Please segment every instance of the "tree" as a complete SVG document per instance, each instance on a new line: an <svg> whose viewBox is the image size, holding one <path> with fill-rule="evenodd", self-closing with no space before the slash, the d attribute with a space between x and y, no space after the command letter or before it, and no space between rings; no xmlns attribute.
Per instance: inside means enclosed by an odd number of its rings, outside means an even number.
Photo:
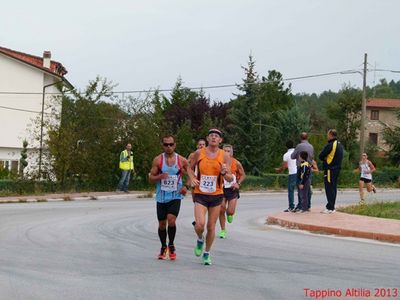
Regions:
<svg viewBox="0 0 400 300"><path fill-rule="evenodd" d="M331 91L325 91L318 95L314 93L310 94L298 94L294 96L295 103L297 104L299 108L302 113L309 116L310 124L310 131L325 134L328 129L336 126L334 121L330 120L327 114L327 109L332 103L336 102L339 94Z"/></svg>
<svg viewBox="0 0 400 300"><path fill-rule="evenodd" d="M248 172L260 173L272 168L281 155L281 147L284 143L277 145L277 141L280 141L280 129L277 125L277 113L290 109L294 104L293 98L290 85L286 87L283 82L283 78L282 74L275 70L268 71L268 76L260 79L255 69L255 62L250 54L247 67L242 67L245 72L245 77L242 85L237 87L243 94L238 95L232 102L229 118L230 118L229 138L236 149L235 152L237 157L241 160L244 167Z"/></svg>
<svg viewBox="0 0 400 300"><path fill-rule="evenodd" d="M27 167L28 163L27 159L28 155L27 154L27 149L28 143L25 139L23 142L23 148L21 151L21 155L19 167L19 176L22 178L24 178L24 169Z"/></svg>
<svg viewBox="0 0 400 300"><path fill-rule="evenodd" d="M108 80L97 77L94 81L90 81L84 92L74 91L72 95L64 94L62 98L62 111L59 117L59 122L48 127L49 140L45 140L49 150L47 159L51 164L51 170L58 180L63 184L76 178L84 178L87 183L98 187L110 185L114 181L113 174L117 168L116 141L124 135L124 125L127 115L115 104L109 103L113 98L112 90L114 86Z"/></svg>
<svg viewBox="0 0 400 300"><path fill-rule="evenodd" d="M243 94L237 96L232 102L232 106L229 114L230 124L228 128L229 141L235 146L235 155L241 162L246 171L259 175L265 166L267 158L267 150L265 142L267 138L267 130L262 126L266 124L265 114L260 111L258 99L260 86L259 85L259 77L255 70L255 62L250 54L247 67L242 67L245 73L245 77L242 84L237 87Z"/></svg>
<svg viewBox="0 0 400 300"><path fill-rule="evenodd" d="M361 122L361 110L362 94L361 90L352 87L346 84L339 92L338 98L336 102L330 104L327 109L328 117L335 121L335 126L340 137L340 140L346 150L349 151L350 159L356 161L358 160L358 134Z"/></svg>
<svg viewBox="0 0 400 300"><path fill-rule="evenodd" d="M275 128L277 128L277 140L282 141L281 146L282 150L286 149L284 143L287 140L297 141L299 138L301 132L309 132L310 130L309 118L307 114L302 113L297 105L295 105L289 109L285 110L279 110L276 114L276 118L273 123Z"/></svg>

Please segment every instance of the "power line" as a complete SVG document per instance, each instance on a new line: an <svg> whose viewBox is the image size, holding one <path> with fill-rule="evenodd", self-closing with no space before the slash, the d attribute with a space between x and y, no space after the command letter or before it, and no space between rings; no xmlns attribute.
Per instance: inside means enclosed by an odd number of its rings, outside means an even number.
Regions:
<svg viewBox="0 0 400 300"><path fill-rule="evenodd" d="M0 106L0 108L6 109L9 110L19 111L33 113L41 113L41 111L37 111L22 109L10 107L4 106ZM52 114L50 113L45 113L48 114Z"/></svg>
<svg viewBox="0 0 400 300"><path fill-rule="evenodd" d="M346 70L342 71L323 73L287 78L283 78L282 81L292 81L311 78L330 76L332 75L351 74L361 72L357 70ZM153 89L133 90L115 91L110 94L129 94L148 93L157 91L158 92L170 92L174 90L174 88L158 89L155 88ZM207 86L193 87L183 87L192 90L204 90L224 88L236 87L245 85L242 83L240 84L236 83L231 84L211 85ZM1 92L0 90L0 94L19 95L42 95L42 92L15 92L11 91ZM48 95L60 95L59 91L54 93L45 93ZM264 81L261 83L267 83L271 81ZM73 94L72 92L68 92L64 94ZM258 84L261 82L256 82L252 84ZM82 94L83 93L75 92L78 94ZM92 94L98 94L97 92Z"/></svg>
<svg viewBox="0 0 400 300"><path fill-rule="evenodd" d="M362 73L361 70L353 69L352 70L348 70L316 74L300 76L297 77L283 78L282 81L294 81L304 79L314 78L335 75ZM129 94L148 93L157 91L158 92L170 92L174 90L174 88L157 89L156 88L152 89L134 90L115 91L110 94ZM212 85L207 86L193 87L183 87L192 90L205 90L214 89L235 87L239 87L244 85L244 83L239 84L237 83L230 84ZM9 91L1 92L0 90L0 95L42 95L42 92L19 92ZM382 69L378 69L368 69L367 72L374 71L387 72L396 73L400 73L400 70ZM50 92L45 95L61 95L60 92ZM74 94L71 92L67 92L64 94ZM263 81L262 83L267 83L271 81ZM84 94L79 92L74 92L77 94ZM258 84L261 82L255 82L254 84ZM93 94L99 94L94 92Z"/></svg>
<svg viewBox="0 0 400 300"><path fill-rule="evenodd" d="M296 77L284 78L283 77L282 81L293 81L312 78L322 77L336 75L351 74L355 74L357 73L362 74L362 72L356 69L352 70L348 70L333 72L322 73L310 75L305 75ZM110 94L123 94L144 93L148 93L157 91L160 92L170 92L174 90L173 88L171 89L158 89L138 90L116 91ZM199 87L183 87L192 90L197 90L214 89L232 87L239 87L245 85L245 83L239 84L234 84L214 85ZM41 95L44 93L38 92L0 92L0 94L21 95ZM26 112L33 113L41 113L40 111L36 111L16 108L4 106L0 106L0 108L10 110ZM383 69L370 69L367 71L380 71L387 72L400 73L400 71L395 70ZM45 93L48 95L60 95L59 91L58 93ZM266 80L261 82L262 83L274 82ZM260 84L260 82L255 82L253 83L247 83L250 84ZM50 115L53 113L44 113ZM70 92L65 94L71 94ZM82 94L81 92L77 94Z"/></svg>

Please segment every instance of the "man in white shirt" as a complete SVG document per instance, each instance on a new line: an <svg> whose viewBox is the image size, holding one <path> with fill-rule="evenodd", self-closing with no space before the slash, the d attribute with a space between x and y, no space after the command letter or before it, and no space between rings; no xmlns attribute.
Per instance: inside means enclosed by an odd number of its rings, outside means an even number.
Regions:
<svg viewBox="0 0 400 300"><path fill-rule="evenodd" d="M296 159L292 159L291 156L294 150L294 144L292 140L288 140L286 143L287 151L283 156L283 159L282 166L279 168L274 169L278 172L281 172L288 168L289 173L288 178L288 202L289 204L288 209L284 210L284 212L293 212L295 208L294 205L294 192L296 185L297 172Z"/></svg>

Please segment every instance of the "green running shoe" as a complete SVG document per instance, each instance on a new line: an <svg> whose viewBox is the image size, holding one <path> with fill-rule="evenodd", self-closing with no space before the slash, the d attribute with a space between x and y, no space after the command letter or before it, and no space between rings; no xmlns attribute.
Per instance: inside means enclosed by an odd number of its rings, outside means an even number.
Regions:
<svg viewBox="0 0 400 300"><path fill-rule="evenodd" d="M204 242L203 240L199 240L198 238L196 245L194 249L194 252L196 256L200 256L202 252L203 248Z"/></svg>
<svg viewBox="0 0 400 300"><path fill-rule="evenodd" d="M226 230L220 230L219 235L219 236L221 239L225 239L226 237Z"/></svg>
<svg viewBox="0 0 400 300"><path fill-rule="evenodd" d="M227 221L228 223L232 223L233 219L233 215L227 215Z"/></svg>
<svg viewBox="0 0 400 300"><path fill-rule="evenodd" d="M212 264L211 259L211 257L209 253L204 253L203 256L203 261L204 265L210 265Z"/></svg>

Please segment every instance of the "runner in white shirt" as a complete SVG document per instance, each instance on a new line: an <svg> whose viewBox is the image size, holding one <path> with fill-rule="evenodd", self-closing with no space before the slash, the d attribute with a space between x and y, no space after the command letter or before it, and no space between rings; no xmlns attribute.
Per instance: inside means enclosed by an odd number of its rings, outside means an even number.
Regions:
<svg viewBox="0 0 400 300"><path fill-rule="evenodd" d="M372 183L372 174L376 169L372 162L368 160L368 155L364 152L361 157L361 161L359 163L359 167L354 171L359 171L360 173L359 187L360 199L359 204L364 206L365 202L364 186L366 183L367 190L368 192L372 192L376 193L376 189Z"/></svg>

